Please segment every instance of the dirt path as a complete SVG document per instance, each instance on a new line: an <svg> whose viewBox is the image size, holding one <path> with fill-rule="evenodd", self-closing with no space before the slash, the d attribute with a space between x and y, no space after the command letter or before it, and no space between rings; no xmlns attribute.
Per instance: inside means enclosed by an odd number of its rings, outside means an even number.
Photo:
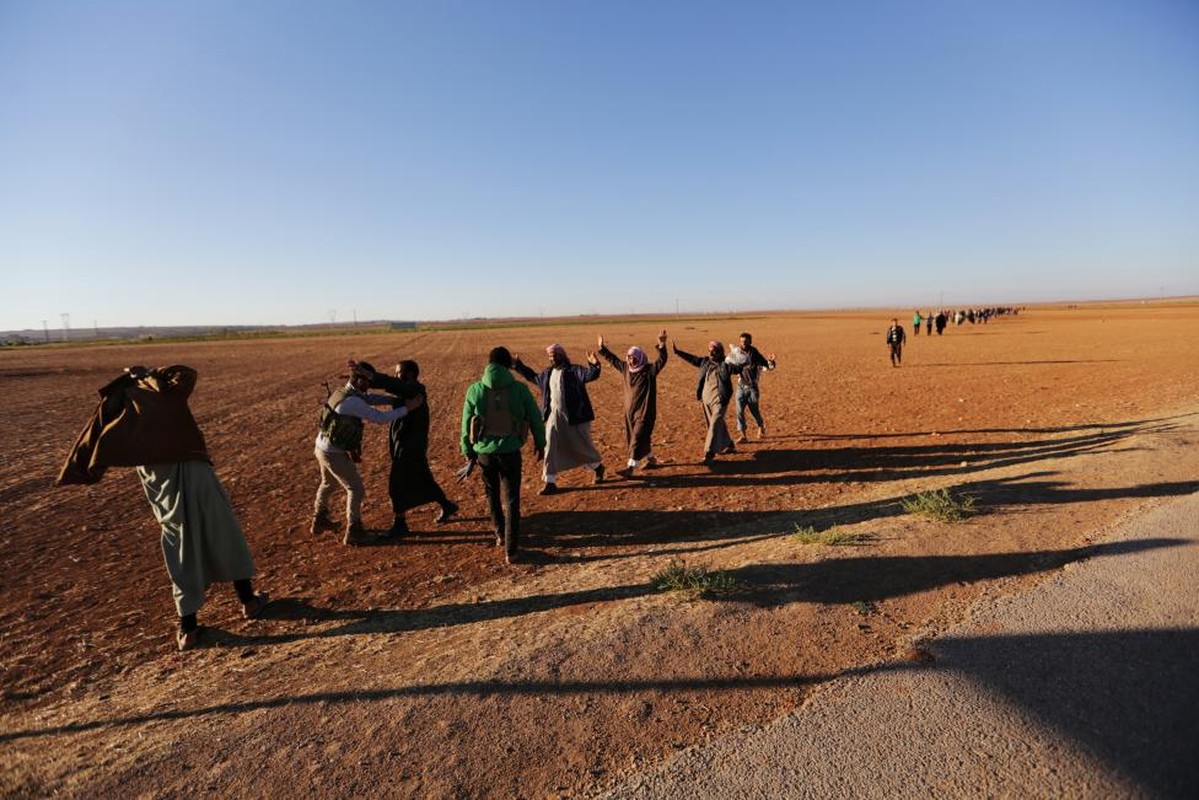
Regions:
<svg viewBox="0 0 1199 800"><path fill-rule="evenodd" d="M445 482L458 462L454 440L462 393L496 342L530 354L560 340L577 361L601 330L592 326L0 352L0 375L16 406L3 433L0 496L6 516L0 626L2 793L169 796L221 792L283 796L311 787L318 795L581 796L678 749L794 709L816 683L911 655L912 645L954 624L977 599L1012 593L1080 557L1120 519L1199 488L1195 330L1199 307L1045 309L909 341L903 368L891 369L881 337L889 314L791 315L665 322L673 340L692 353L748 329L781 366L764 381L763 405L772 434L707 468L698 462L702 436L692 368L675 358L663 374L658 449L667 465L650 478L593 485L569 472L557 497L537 498L535 468L526 465L525 514L536 563L508 568L491 547L478 486L452 486L464 510L457 524L434 527L431 508L409 516L415 535L398 544L352 550L306 531L316 472L310 452L320 385L350 355L385 365L402 356L420 360L436 421L431 452L435 471ZM254 549L263 585L276 599L266 620L242 622L227 589L219 588L201 614L209 647L181 656L170 651L171 604L154 525L133 475L115 470L97 487L52 490L48 484L92 406L93 391L126 363L189 363L202 373L193 407ZM651 591L649 577L674 560L732 573L742 590L725 600L688 603ZM905 515L898 499L942 486L974 496L981 514L954 526ZM617 381L608 373L591 390L600 415L593 430L611 471L622 460ZM387 527L385 433L376 428L366 456L367 525ZM797 525L859 534L854 546L802 545L790 535ZM650 343L661 322L603 327L613 347Z"/></svg>

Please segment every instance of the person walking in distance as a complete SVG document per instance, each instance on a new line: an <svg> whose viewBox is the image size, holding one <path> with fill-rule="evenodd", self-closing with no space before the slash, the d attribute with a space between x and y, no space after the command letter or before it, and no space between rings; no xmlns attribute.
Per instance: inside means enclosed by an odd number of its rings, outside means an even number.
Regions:
<svg viewBox="0 0 1199 800"><path fill-rule="evenodd" d="M548 364L540 373L535 372L514 355L513 370L526 380L538 386L542 417L546 427L546 447L542 473L544 484L540 493L545 495L557 492L557 478L560 473L581 466L593 471L596 484L603 482L605 471L601 457L592 440L591 424L596 417L585 384L600 377L600 364L594 353L587 353L587 367L572 364L562 345L552 344L546 348Z"/></svg>
<svg viewBox="0 0 1199 800"><path fill-rule="evenodd" d="M741 371L738 375L738 388L736 396L735 409L739 444L747 441L747 424L745 414L747 408L758 427L759 438L766 437L766 429L760 409L760 374L762 369L771 370L777 368L774 354L765 357L753 344L752 334L744 331L740 336L740 348L744 355Z"/></svg>
<svg viewBox="0 0 1199 800"><path fill-rule="evenodd" d="M729 433L725 417L732 394L731 375L739 373L744 365L730 364L726 361L723 345L716 341L710 341L707 357L699 357L673 347L674 354L698 368L696 399L701 402L707 425L703 459L704 463L710 463L717 454L735 452L735 447Z"/></svg>
<svg viewBox="0 0 1199 800"><path fill-rule="evenodd" d="M108 467L133 466L161 530L160 541L178 616L176 643L180 651L197 647L201 630L196 617L213 582L231 581L246 619L259 617L268 601L266 592L255 592L251 581L256 568L243 532L225 490L216 475L201 432L187 403L197 381L197 371L182 364L152 369L135 365L99 390L101 402L77 439L57 479L57 485L92 484L99 482Z"/></svg>
<svg viewBox="0 0 1199 800"><path fill-rule="evenodd" d="M629 347L623 360L608 349L602 334L597 337L598 353L621 375L624 388L623 395L624 427L629 454L626 467L618 472L623 478L630 478L643 458L646 470L658 464L653 452L652 439L657 414L657 377L667 363L666 330L662 329L658 337L656 348L657 356L654 362L649 362L643 349L636 346Z"/></svg>
<svg viewBox="0 0 1199 800"><path fill-rule="evenodd" d="M429 503L436 503L440 509L434 520L438 524L445 524L459 511L458 505L449 499L433 475L428 460L430 413L426 387L419 382L420 366L415 360L402 360L396 365L394 377L377 372L372 374L371 387L385 391L394 396L393 407L398 407L408 400L418 397L424 398L425 402L402 417L390 422L388 442L391 460L388 489L394 515L393 526L381 537L392 538L409 533L406 517L407 510ZM358 365L350 362L351 370Z"/></svg>
<svg viewBox="0 0 1199 800"><path fill-rule="evenodd" d="M352 546L365 544L370 541L361 522L361 509L365 488L356 464L360 460L365 421L383 425L404 417L412 410L423 405L423 394L407 400L402 405L381 412L373 406L392 405L393 397L386 395L372 395L367 393L376 370L367 362L356 362L345 386L332 392L326 401L320 416L320 427L313 450L322 478L314 500L314 514L310 530L315 534L336 525L326 512L326 502L335 482L346 491L346 508L347 520L343 542Z"/></svg>
<svg viewBox="0 0 1199 800"><path fill-rule="evenodd" d="M491 350L482 378L468 387L465 395L461 425L460 448L468 463L458 472L460 479L465 479L477 464L481 468L483 484L497 544L503 546L507 563L514 563L520 559L521 482L522 472L521 449L527 435L532 432L536 460L541 461L544 456L546 440L542 415L528 388L515 380L511 372L513 357L505 347L496 347Z"/></svg>
<svg viewBox="0 0 1199 800"><path fill-rule="evenodd" d="M905 339L905 332L902 326L899 325L897 318L893 318L891 324L886 333L886 342L889 346L890 358L893 367L899 367L902 360L902 350Z"/></svg>

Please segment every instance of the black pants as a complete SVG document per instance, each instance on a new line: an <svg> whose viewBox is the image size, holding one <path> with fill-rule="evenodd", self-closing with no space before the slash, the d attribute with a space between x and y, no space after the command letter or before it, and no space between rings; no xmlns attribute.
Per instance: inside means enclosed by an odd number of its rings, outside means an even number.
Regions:
<svg viewBox="0 0 1199 800"><path fill-rule="evenodd" d="M480 454L477 460L482 472L482 477L491 517L497 536L503 540L506 553L513 556L519 547L520 499L522 468L521 451L517 451L489 455ZM500 497L503 489L503 503Z"/></svg>

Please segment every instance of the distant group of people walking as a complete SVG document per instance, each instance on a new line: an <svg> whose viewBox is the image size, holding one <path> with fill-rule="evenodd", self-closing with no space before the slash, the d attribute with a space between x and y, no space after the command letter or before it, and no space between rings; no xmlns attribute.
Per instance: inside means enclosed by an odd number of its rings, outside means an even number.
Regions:
<svg viewBox="0 0 1199 800"><path fill-rule="evenodd" d="M922 324L926 327L926 335L931 336L935 327L936 333L941 336L951 320L955 326L960 326L966 322L986 324L992 317L1018 314L1020 309L1016 307L987 307L958 310L949 310L943 309L925 315L921 310L914 311L912 318L913 336L919 336ZM902 360L902 350L907 337L897 318L892 318L885 335L892 367L900 367Z"/></svg>

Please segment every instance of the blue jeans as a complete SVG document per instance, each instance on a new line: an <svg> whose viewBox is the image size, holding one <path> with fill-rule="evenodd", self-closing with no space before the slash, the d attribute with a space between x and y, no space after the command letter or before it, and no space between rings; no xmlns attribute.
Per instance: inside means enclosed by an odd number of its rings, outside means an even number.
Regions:
<svg viewBox="0 0 1199 800"><path fill-rule="evenodd" d="M746 429L745 409L748 408L752 416L760 429L765 426L759 408L759 391L757 387L747 387L743 386L738 388L736 399L736 412L737 430L743 433Z"/></svg>

